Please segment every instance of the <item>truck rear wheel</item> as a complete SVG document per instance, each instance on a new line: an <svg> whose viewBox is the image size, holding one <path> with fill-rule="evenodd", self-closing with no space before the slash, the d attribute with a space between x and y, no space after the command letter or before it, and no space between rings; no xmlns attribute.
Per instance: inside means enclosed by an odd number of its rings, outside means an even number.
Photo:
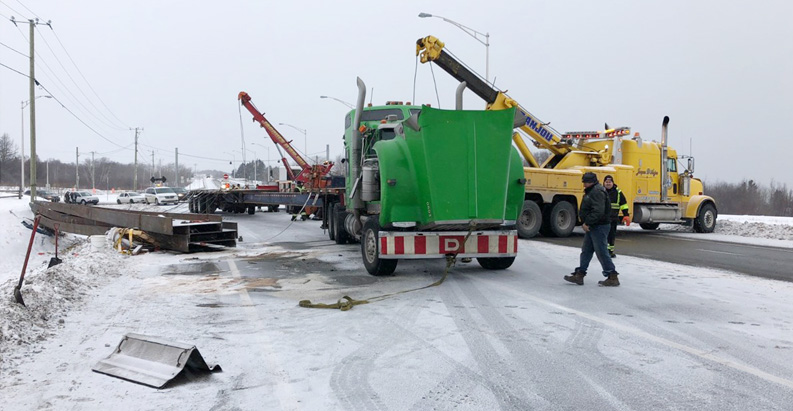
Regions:
<svg viewBox="0 0 793 411"><path fill-rule="evenodd" d="M655 230L659 227L659 223L641 223L640 226L642 229L647 230Z"/></svg>
<svg viewBox="0 0 793 411"><path fill-rule="evenodd" d="M364 266L371 275L380 276L393 274L396 268L398 261L397 259L383 259L379 258L379 238L378 233L380 228L376 216L368 219L364 225L361 240L361 248Z"/></svg>
<svg viewBox="0 0 793 411"><path fill-rule="evenodd" d="M694 230L698 233L710 233L714 231L716 223L717 215L716 207L709 203L702 206L697 217L694 222Z"/></svg>
<svg viewBox="0 0 793 411"><path fill-rule="evenodd" d="M346 219L347 213L343 206L337 205L334 209L332 216L334 220L333 225L334 235L334 239L337 244L345 244L350 243L352 239L349 233L346 232L344 221Z"/></svg>
<svg viewBox="0 0 793 411"><path fill-rule="evenodd" d="M550 208L546 207L547 213L544 217L542 231L543 235L559 237L568 237L572 232L575 226L576 220L576 214L573 205L567 201L559 201L551 206Z"/></svg>
<svg viewBox="0 0 793 411"><path fill-rule="evenodd" d="M331 202L328 206L327 212L325 213L327 217L328 231L328 235L330 240L335 240L335 227L334 229L335 221L335 212L336 204Z"/></svg>
<svg viewBox="0 0 793 411"><path fill-rule="evenodd" d="M517 230L520 238L528 239L537 235L542 224L542 212L536 202L529 200L525 200L523 206L523 208L517 222Z"/></svg>
<svg viewBox="0 0 793 411"><path fill-rule="evenodd" d="M476 259L481 267L488 270L502 270L508 268L514 263L515 257L499 257L487 258L481 257Z"/></svg>

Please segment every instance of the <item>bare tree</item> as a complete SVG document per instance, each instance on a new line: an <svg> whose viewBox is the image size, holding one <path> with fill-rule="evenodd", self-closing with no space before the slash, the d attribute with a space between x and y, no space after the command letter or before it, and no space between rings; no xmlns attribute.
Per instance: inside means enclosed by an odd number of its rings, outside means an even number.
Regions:
<svg viewBox="0 0 793 411"><path fill-rule="evenodd" d="M17 149L14 143L6 132L0 138L0 182L4 181L3 180L3 172L6 167L10 168L10 164L12 160L16 158L17 153Z"/></svg>

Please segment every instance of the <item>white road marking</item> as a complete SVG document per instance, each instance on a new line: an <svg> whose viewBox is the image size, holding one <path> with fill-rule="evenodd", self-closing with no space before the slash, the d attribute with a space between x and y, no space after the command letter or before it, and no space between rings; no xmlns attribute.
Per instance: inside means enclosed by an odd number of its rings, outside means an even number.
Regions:
<svg viewBox="0 0 793 411"><path fill-rule="evenodd" d="M702 251L707 252L720 254L735 255L742 255L738 253L719 251L715 250L699 249L695 249L698 251Z"/></svg>

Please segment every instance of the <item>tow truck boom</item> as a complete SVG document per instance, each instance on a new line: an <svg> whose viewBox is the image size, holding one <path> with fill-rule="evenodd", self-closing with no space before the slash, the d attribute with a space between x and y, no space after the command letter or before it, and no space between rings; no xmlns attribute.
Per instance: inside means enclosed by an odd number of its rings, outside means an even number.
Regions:
<svg viewBox="0 0 793 411"><path fill-rule="evenodd" d="M549 150L553 155L550 162L546 162L546 167L551 167L566 154L574 150L573 141L577 136L585 135L589 138L598 137L610 137L614 135L624 135L630 133L629 129L623 128L592 132L570 133L562 135L543 122L501 91L495 88L444 50L445 44L434 36L428 36L417 40L416 52L422 63L433 62L453 77L459 81L467 83L467 87L487 103L487 109L496 110L517 107L519 114L525 116L527 122L518 128L534 139L538 146ZM516 132L513 136L513 141L521 153L531 166L540 167L520 135Z"/></svg>
<svg viewBox="0 0 793 411"><path fill-rule="evenodd" d="M258 122L262 128L264 128L274 143L283 148L286 152L297 164L301 168L301 172L293 179L299 181L310 184L319 185L317 180L329 173L334 163L330 162L320 165L310 165L273 126L255 106L251 101L251 97L243 91L238 94L238 99L241 103L253 116L254 121ZM284 164L290 177L292 176L291 170L284 158Z"/></svg>

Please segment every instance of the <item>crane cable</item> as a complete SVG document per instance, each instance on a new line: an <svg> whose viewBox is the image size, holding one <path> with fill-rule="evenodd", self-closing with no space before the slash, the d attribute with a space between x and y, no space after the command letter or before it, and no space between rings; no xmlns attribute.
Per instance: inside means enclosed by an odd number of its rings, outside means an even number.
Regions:
<svg viewBox="0 0 793 411"><path fill-rule="evenodd" d="M455 265L457 256L459 251L446 255L446 266L443 274L441 278L431 284L424 286L381 295L361 300L356 300L346 295L341 298L335 303L328 304L322 303L313 303L309 300L300 300L298 306L305 308L338 309L342 311L348 311L357 305L361 305L383 300L396 295L417 291L440 285L445 281L451 268ZM469 223L469 229L462 243L464 247L471 234L476 229L476 224L472 219Z"/></svg>

